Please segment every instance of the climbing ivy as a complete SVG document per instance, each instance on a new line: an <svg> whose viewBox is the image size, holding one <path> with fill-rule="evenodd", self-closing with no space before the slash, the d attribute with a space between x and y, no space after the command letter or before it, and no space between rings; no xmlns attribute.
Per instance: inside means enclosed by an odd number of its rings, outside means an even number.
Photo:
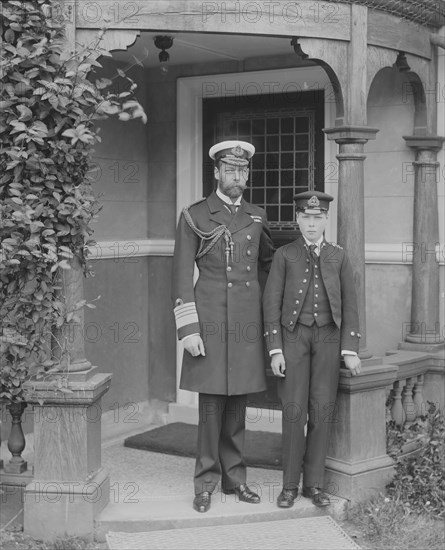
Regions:
<svg viewBox="0 0 445 550"><path fill-rule="evenodd" d="M54 353L55 331L73 318L75 311L67 311L60 283L61 270L70 269L74 257L88 275L86 252L92 232L92 224L101 208L92 190L89 172L92 168L93 146L100 141L98 120L114 116L123 121L138 118L146 122L144 110L135 98L136 84L118 68L114 80L94 77L100 67L97 57L111 55L100 46L106 29L102 29L91 44L69 51L66 46L64 21L59 0L2 1L0 9L0 30L2 41L0 57L0 340L1 365L0 397L10 402L22 401L24 397L23 383L31 377L41 378L59 370L58 353ZM125 91L113 93L112 87ZM85 303L79 303L73 309L82 307Z"/></svg>

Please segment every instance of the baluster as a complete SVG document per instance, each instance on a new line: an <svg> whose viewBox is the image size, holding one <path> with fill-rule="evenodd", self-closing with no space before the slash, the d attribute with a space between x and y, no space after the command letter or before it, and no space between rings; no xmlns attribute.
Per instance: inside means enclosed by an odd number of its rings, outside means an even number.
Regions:
<svg viewBox="0 0 445 550"><path fill-rule="evenodd" d="M5 474L6 473L20 474L27 470L27 463L21 455L24 449L26 444L21 422L22 415L27 405L23 402L9 404L7 407L11 415L12 421L11 429L8 440L8 448L12 455L12 457L4 467Z"/></svg>
<svg viewBox="0 0 445 550"><path fill-rule="evenodd" d="M402 381L395 381L393 388L394 391L393 396L393 403L391 409L391 414L392 418L396 424L396 425L400 426L404 424L405 418L405 412L402 405L401 398L401 393L403 388Z"/></svg>
<svg viewBox="0 0 445 550"><path fill-rule="evenodd" d="M423 393L424 375L418 375L417 380L414 385L414 394L413 399L416 409L417 417L421 416L423 411L422 411L424 404L423 397Z"/></svg>
<svg viewBox="0 0 445 550"><path fill-rule="evenodd" d="M415 406L413 400L413 393L414 379L411 377L407 378L405 387L402 396L402 404L405 414L407 423L414 421L417 415Z"/></svg>

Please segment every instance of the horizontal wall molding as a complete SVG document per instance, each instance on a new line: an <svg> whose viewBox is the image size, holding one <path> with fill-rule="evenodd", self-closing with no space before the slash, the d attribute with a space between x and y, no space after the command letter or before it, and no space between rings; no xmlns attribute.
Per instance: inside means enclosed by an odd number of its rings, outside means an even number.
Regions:
<svg viewBox="0 0 445 550"><path fill-rule="evenodd" d="M107 260L111 259L117 261L124 261L131 262L134 258L150 256L172 256L174 251L174 239L125 239L127 240L104 241L97 241L96 245L89 247L90 253L88 260Z"/></svg>
<svg viewBox="0 0 445 550"><path fill-rule="evenodd" d="M365 243L365 260L366 264L389 264L412 265L413 253L418 251L427 257L433 252L433 247L428 247L425 242L417 245L407 240L406 242L392 243ZM443 243L435 247L436 257L436 261L442 265L445 265L445 246Z"/></svg>
<svg viewBox="0 0 445 550"><path fill-rule="evenodd" d="M91 246L89 260L121 260L131 262L133 258L155 256L172 256L174 251L174 239L129 239L127 240L103 241L98 241L95 246ZM368 264L388 264L411 265L414 246L412 242L407 241L402 243L365 243L365 262ZM445 245L436 246L436 259L441 265L445 265ZM431 253L428 247L421 245L420 252L426 255Z"/></svg>

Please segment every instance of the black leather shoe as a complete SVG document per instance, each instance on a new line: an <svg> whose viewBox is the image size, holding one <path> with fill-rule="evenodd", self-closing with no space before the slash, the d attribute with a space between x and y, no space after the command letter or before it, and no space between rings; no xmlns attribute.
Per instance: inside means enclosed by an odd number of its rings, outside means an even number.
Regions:
<svg viewBox="0 0 445 550"><path fill-rule="evenodd" d="M311 498L314 505L320 507L328 506L330 504L330 500L328 496L317 488L315 487L303 487L303 493L302 493L305 498Z"/></svg>
<svg viewBox="0 0 445 550"><path fill-rule="evenodd" d="M210 509L211 503L211 493L206 491L195 496L194 500L193 501L193 506L195 510L202 513L206 512Z"/></svg>
<svg viewBox="0 0 445 550"><path fill-rule="evenodd" d="M277 506L283 508L289 508L293 506L294 502L298 495L298 489L284 489L284 487L277 499Z"/></svg>
<svg viewBox="0 0 445 550"><path fill-rule="evenodd" d="M259 495L250 490L246 484L241 484L240 486L233 489L223 489L223 494L235 494L239 499L241 501L254 504L260 503L260 499Z"/></svg>

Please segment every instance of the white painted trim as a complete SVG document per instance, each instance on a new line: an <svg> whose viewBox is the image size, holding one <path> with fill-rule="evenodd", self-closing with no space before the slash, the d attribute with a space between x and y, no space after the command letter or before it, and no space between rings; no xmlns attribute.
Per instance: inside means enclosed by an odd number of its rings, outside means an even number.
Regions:
<svg viewBox="0 0 445 550"><path fill-rule="evenodd" d="M135 258L147 256L172 256L174 249L174 239L137 239L117 240L111 241L98 241L96 245L89 247L90 253L88 260L112 259L116 261L121 260L125 262L131 263Z"/></svg>
<svg viewBox="0 0 445 550"><path fill-rule="evenodd" d="M98 241L96 246L89 247L91 252L88 260L100 260L104 259L123 260L129 263L135 258L140 257L163 256L172 256L174 251L174 239L134 239L132 240ZM393 264L412 265L412 243L407 241L402 243L365 243L365 260L366 264ZM440 265L445 265L445 244L441 243L436 250L436 259Z"/></svg>
<svg viewBox="0 0 445 550"><path fill-rule="evenodd" d="M412 265L413 243L407 240L406 242L394 243L365 243L365 264L390 264L395 265L399 264L404 265ZM445 245L443 244L436 247L436 261L441 265L445 265ZM426 249L425 254L429 253Z"/></svg>

